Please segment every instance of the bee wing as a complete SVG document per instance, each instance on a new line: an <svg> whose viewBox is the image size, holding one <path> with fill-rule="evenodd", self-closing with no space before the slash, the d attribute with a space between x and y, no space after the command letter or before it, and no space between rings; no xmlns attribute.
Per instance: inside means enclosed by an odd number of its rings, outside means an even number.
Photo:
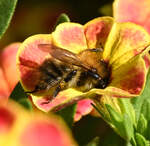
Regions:
<svg viewBox="0 0 150 146"><path fill-rule="evenodd" d="M62 48L60 48L50 44L39 44L38 47L42 50L47 52L50 53L51 56L65 63L69 63L67 64L78 66L88 70L91 69L81 61L79 57L75 54L74 53Z"/></svg>

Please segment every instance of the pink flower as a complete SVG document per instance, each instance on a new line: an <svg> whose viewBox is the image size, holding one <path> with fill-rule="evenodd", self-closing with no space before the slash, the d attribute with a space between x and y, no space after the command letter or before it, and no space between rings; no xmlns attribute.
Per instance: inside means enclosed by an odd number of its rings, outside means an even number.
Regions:
<svg viewBox="0 0 150 146"><path fill-rule="evenodd" d="M9 45L2 50L0 56L0 103L2 103L6 102L9 96L19 79L17 74L16 65L16 55L19 47L21 43L13 43Z"/></svg>
<svg viewBox="0 0 150 146"><path fill-rule="evenodd" d="M75 146L77 145L72 136L70 131L66 126L64 122L59 117L52 115L47 115L47 116L40 113L35 113L27 111L23 109L14 103L13 102L9 102L6 106L0 106L0 145L3 146Z"/></svg>
<svg viewBox="0 0 150 146"><path fill-rule="evenodd" d="M142 26L150 33L150 1L148 0L115 0L113 6L113 14L115 18L118 22L132 22L138 24Z"/></svg>

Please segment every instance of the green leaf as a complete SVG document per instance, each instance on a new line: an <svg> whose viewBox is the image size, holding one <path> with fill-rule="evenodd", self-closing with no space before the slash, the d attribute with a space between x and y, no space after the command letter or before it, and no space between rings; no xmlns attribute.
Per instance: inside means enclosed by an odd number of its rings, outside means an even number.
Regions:
<svg viewBox="0 0 150 146"><path fill-rule="evenodd" d="M76 112L76 104L74 104L69 106L68 106L57 112L57 114L61 116L70 128L72 127L74 119L74 116Z"/></svg>
<svg viewBox="0 0 150 146"><path fill-rule="evenodd" d="M93 107L100 115L106 122L110 124L111 122L109 118L102 110L99 109L100 103L95 100L93 100L95 102L95 104L91 103L91 104ZM95 104L97 104L95 105Z"/></svg>
<svg viewBox="0 0 150 146"><path fill-rule="evenodd" d="M149 119L147 126L147 127L146 131L147 129L146 133L146 137L148 141L149 140L150 142L150 121Z"/></svg>
<svg viewBox="0 0 150 146"><path fill-rule="evenodd" d="M123 123L125 136L128 138L126 139L130 141L133 136L134 138L134 124L133 126L134 122L133 124L128 114L124 114L123 117Z"/></svg>
<svg viewBox="0 0 150 146"><path fill-rule="evenodd" d="M127 113L123 114L116 112L110 105L106 104L106 107L110 115L112 126L117 133L123 138L127 141L131 141L129 140L133 137L134 133L133 124L130 118Z"/></svg>
<svg viewBox="0 0 150 146"><path fill-rule="evenodd" d="M124 98L118 98L119 103L118 101L120 109L123 114L127 114L130 118L133 124L136 125L135 116L135 111L131 103L130 99Z"/></svg>
<svg viewBox="0 0 150 146"><path fill-rule="evenodd" d="M134 146L129 142L128 143L127 141L126 146Z"/></svg>
<svg viewBox="0 0 150 146"><path fill-rule="evenodd" d="M27 98L23 98L18 101L19 103L20 104L24 107L29 110L32 110L32 105L29 99Z"/></svg>
<svg viewBox="0 0 150 146"><path fill-rule="evenodd" d="M54 27L55 30L56 26L60 24L61 23L66 22L70 22L70 20L68 16L64 13L62 13L58 18Z"/></svg>
<svg viewBox="0 0 150 146"><path fill-rule="evenodd" d="M10 96L10 98L16 101L20 100L22 98L27 98L28 96L24 91L24 90L21 85L19 81L18 83L15 87Z"/></svg>
<svg viewBox="0 0 150 146"><path fill-rule="evenodd" d="M149 143L141 134L137 133L135 134L135 138L137 145L138 146L149 146Z"/></svg>
<svg viewBox="0 0 150 146"><path fill-rule="evenodd" d="M144 102L141 108L141 112L147 120L150 120L150 113L149 115L150 111L150 99L148 100L145 101L147 102ZM149 96L150 96L150 95L149 94Z"/></svg>
<svg viewBox="0 0 150 146"><path fill-rule="evenodd" d="M86 146L98 146L99 144L99 137L95 137L94 139L89 142Z"/></svg>
<svg viewBox="0 0 150 146"><path fill-rule="evenodd" d="M16 6L17 0L0 0L0 39L5 32L9 25L14 12Z"/></svg>
<svg viewBox="0 0 150 146"><path fill-rule="evenodd" d="M150 111L150 70L147 76L147 79L145 87L143 93L139 96L132 99L131 99L133 106L135 110L136 117L136 121L138 122L140 115L143 114L147 121L150 120L150 113L149 115Z"/></svg>
<svg viewBox="0 0 150 146"><path fill-rule="evenodd" d="M19 81L18 83L12 92L10 96L10 100L11 99L15 101L21 105L25 108L29 110L33 109L32 108L32 105L29 99L28 100L28 96L24 91Z"/></svg>
<svg viewBox="0 0 150 146"><path fill-rule="evenodd" d="M144 116L142 115L144 114L141 114L137 125L136 132L140 133L141 135L146 136L147 124L147 122Z"/></svg>

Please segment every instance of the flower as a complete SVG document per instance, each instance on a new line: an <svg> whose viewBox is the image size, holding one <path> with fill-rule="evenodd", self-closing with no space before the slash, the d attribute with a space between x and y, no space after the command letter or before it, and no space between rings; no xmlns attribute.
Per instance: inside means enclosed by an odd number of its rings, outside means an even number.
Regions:
<svg viewBox="0 0 150 146"><path fill-rule="evenodd" d="M115 19L119 22L132 22L136 24L138 24L142 26L150 33L150 11L149 7L150 5L150 1L148 0L125 0L127 1L119 0L115 0L113 6L113 14Z"/></svg>
<svg viewBox="0 0 150 146"><path fill-rule="evenodd" d="M17 74L16 65L16 55L19 47L21 43L13 43L9 45L4 48L2 52L1 50L0 59L0 78L1 82L0 89L0 102L1 104L6 103L7 100L9 96L19 79Z"/></svg>
<svg viewBox="0 0 150 146"><path fill-rule="evenodd" d="M7 146L44 146L42 145L47 146L53 145L58 146L75 146L77 145L74 140L72 136L70 131L60 117L52 115L53 114L47 115L46 115L36 112L32 113L34 112L27 111L15 103L11 101L10 101L4 106L0 106L0 145Z"/></svg>
<svg viewBox="0 0 150 146"><path fill-rule="evenodd" d="M101 45L103 49L103 60L108 63L108 67L112 70L110 72L109 83L106 88L102 89L94 88L86 92L82 92L78 90L71 88L62 91L50 102L45 102L52 98L49 94L50 91L45 91L38 94L31 94L32 99L35 105L39 108L44 111L57 110L67 105L85 98L93 98L96 94L101 95L109 96L110 98L115 97L122 98L127 98L134 97L140 95L144 88L146 79L147 72L150 65L149 47L150 37L148 33L141 27L135 24L131 23L120 23L116 22L113 18L109 17L101 17L93 20L84 25L79 24L75 23L67 22L60 24L56 27L55 31L50 34L41 34L32 36L26 39L22 44L19 49L17 57L17 64L21 83L25 91L33 91L40 78L41 72L40 74L39 68L45 60L49 58L50 54L44 51L39 48L39 44L51 44L55 46L63 48L77 54L78 53L86 49L99 48Z"/></svg>

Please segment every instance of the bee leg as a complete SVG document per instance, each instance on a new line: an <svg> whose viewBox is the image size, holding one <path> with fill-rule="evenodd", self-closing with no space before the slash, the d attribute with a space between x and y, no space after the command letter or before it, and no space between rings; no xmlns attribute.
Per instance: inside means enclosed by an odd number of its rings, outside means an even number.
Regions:
<svg viewBox="0 0 150 146"><path fill-rule="evenodd" d="M30 94L35 93L41 90L35 88L33 91L25 91L25 93Z"/></svg>
<svg viewBox="0 0 150 146"><path fill-rule="evenodd" d="M100 80L102 79L98 74L93 72L89 70L87 73L94 78Z"/></svg>
<svg viewBox="0 0 150 146"><path fill-rule="evenodd" d="M53 94L53 98L55 98L61 90L61 86L59 86L61 85L57 86ZM41 105L45 104L49 104L50 103L52 99L48 99L47 101L41 103L43 104Z"/></svg>
<svg viewBox="0 0 150 146"><path fill-rule="evenodd" d="M53 97L56 97L61 90L65 89L66 81L62 80L56 88L53 94Z"/></svg>
<svg viewBox="0 0 150 146"><path fill-rule="evenodd" d="M45 90L47 86L46 84L39 84L41 85L37 85L33 91L27 91L24 93L29 93L30 94L38 92L42 90Z"/></svg>
<svg viewBox="0 0 150 146"><path fill-rule="evenodd" d="M102 52L104 50L101 48L92 48L94 49L89 49L89 51L94 52Z"/></svg>
<svg viewBox="0 0 150 146"><path fill-rule="evenodd" d="M61 86L59 86L61 85L57 86L53 94L53 97L56 97L61 90Z"/></svg>

